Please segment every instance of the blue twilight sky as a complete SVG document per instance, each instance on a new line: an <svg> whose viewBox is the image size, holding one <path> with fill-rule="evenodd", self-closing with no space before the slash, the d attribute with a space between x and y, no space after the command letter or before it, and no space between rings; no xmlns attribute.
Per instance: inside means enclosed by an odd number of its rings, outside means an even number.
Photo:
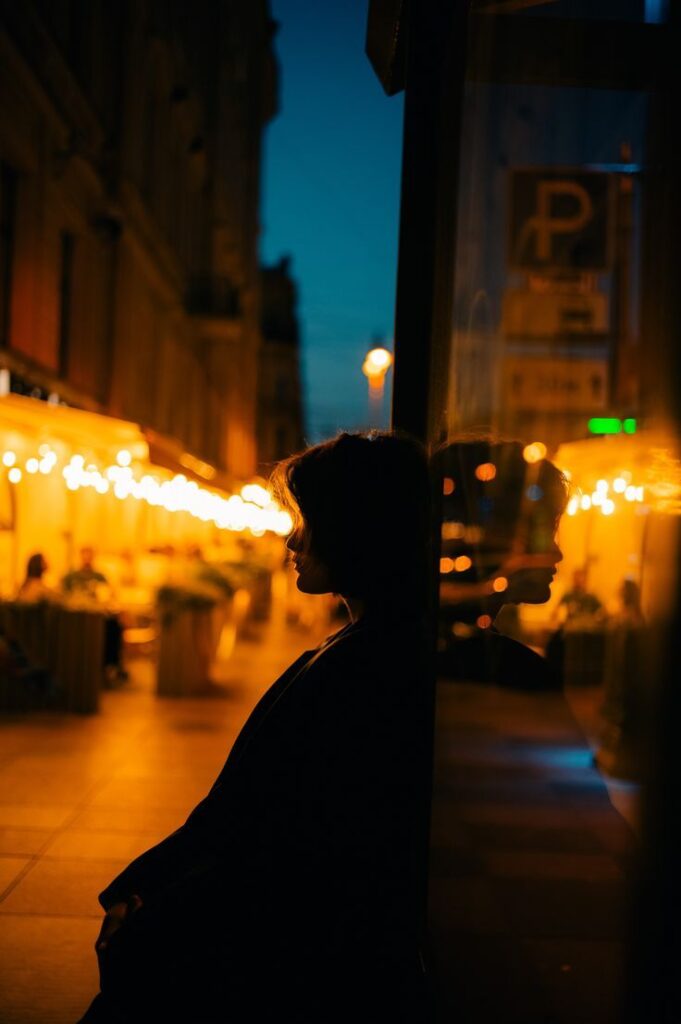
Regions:
<svg viewBox="0 0 681 1024"><path fill-rule="evenodd" d="M290 252L293 273L299 288L307 441L315 441L341 430L368 426L367 382L360 368L375 333L381 333L392 348L396 271L403 97L386 97L364 53L368 0L271 0L272 15L280 25L275 44L281 67L281 112L265 133L261 258L268 264ZM382 423L388 423L390 395L386 392Z"/></svg>

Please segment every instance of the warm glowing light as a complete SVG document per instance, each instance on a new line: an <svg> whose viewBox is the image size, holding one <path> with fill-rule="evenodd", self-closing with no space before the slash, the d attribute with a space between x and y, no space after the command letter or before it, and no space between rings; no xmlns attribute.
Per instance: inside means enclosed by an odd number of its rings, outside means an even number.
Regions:
<svg viewBox="0 0 681 1024"><path fill-rule="evenodd" d="M541 442L537 441L529 444L523 449L523 456L526 461L531 464L541 461L546 457L547 451L546 445Z"/></svg>
<svg viewBox="0 0 681 1024"><path fill-rule="evenodd" d="M11 483L16 484L21 481L22 477L22 472L18 467L14 467L9 470L8 478Z"/></svg>
<svg viewBox="0 0 681 1024"><path fill-rule="evenodd" d="M446 497L454 493L455 488L455 484L454 480L450 477L445 477L443 481L443 493Z"/></svg>
<svg viewBox="0 0 681 1024"><path fill-rule="evenodd" d="M569 516L573 516L576 514L579 507L579 498L574 496L569 500L566 511Z"/></svg>
<svg viewBox="0 0 681 1024"><path fill-rule="evenodd" d="M39 469L41 473L45 475L49 474L54 466L54 461L49 458L50 457L45 456L40 460L39 465Z"/></svg>
<svg viewBox="0 0 681 1024"><path fill-rule="evenodd" d="M255 504L263 508L268 506L271 501L271 496L269 491L265 488L257 484L248 484L241 488L241 495L244 500Z"/></svg>
<svg viewBox="0 0 681 1024"><path fill-rule="evenodd" d="M25 469L28 473L33 474L37 473L39 469L39 463L38 459L32 457L27 460Z"/></svg>
<svg viewBox="0 0 681 1024"><path fill-rule="evenodd" d="M4 452L2 459L3 464L7 467L12 467L16 462L17 457L14 451L9 450Z"/></svg>
<svg viewBox="0 0 681 1024"><path fill-rule="evenodd" d="M454 560L448 557L444 557L440 559L440 574L446 574L452 572L454 569Z"/></svg>
<svg viewBox="0 0 681 1024"><path fill-rule="evenodd" d="M49 444L44 443L39 446L38 451L41 456L44 457L49 454L51 450Z"/></svg>
<svg viewBox="0 0 681 1024"><path fill-rule="evenodd" d="M609 486L608 482L604 479L599 479L596 484L596 491L605 494L608 492Z"/></svg>
<svg viewBox="0 0 681 1024"><path fill-rule="evenodd" d="M481 481L486 482L493 480L496 475L496 468L493 463L484 463L477 466L475 470L475 477Z"/></svg>
<svg viewBox="0 0 681 1024"><path fill-rule="evenodd" d="M591 496L587 495L583 495L580 500L580 506L582 510L586 511L590 509L592 504Z"/></svg>
<svg viewBox="0 0 681 1024"><path fill-rule="evenodd" d="M393 360L392 354L386 349L382 347L378 347L367 353L365 360L365 365L367 368L367 375L373 374L378 375L385 373L392 364Z"/></svg>
<svg viewBox="0 0 681 1024"><path fill-rule="evenodd" d="M462 555L457 557L454 561L454 568L456 572L463 572L469 569L472 565L472 561L470 557L465 555Z"/></svg>
<svg viewBox="0 0 681 1024"><path fill-rule="evenodd" d="M617 493L624 493L627 486L627 482L625 478L621 476L618 477L613 480L613 490Z"/></svg>
<svg viewBox="0 0 681 1024"><path fill-rule="evenodd" d="M118 452L116 456L116 461L118 465L122 467L126 467L130 465L132 460L131 453L127 450L123 449Z"/></svg>
<svg viewBox="0 0 681 1024"><path fill-rule="evenodd" d="M498 593L501 593L508 589L508 579L502 576L495 578L492 584L493 590Z"/></svg>
<svg viewBox="0 0 681 1024"><path fill-rule="evenodd" d="M625 499L628 501L635 501L637 494L637 488L633 485L628 485L625 490Z"/></svg>
<svg viewBox="0 0 681 1024"><path fill-rule="evenodd" d="M488 614L483 614L476 619L476 625L481 629L486 629L491 627L492 623L492 619Z"/></svg>
<svg viewBox="0 0 681 1024"><path fill-rule="evenodd" d="M605 498L602 504L601 511L603 515L611 515L615 510L615 504L613 500L609 498Z"/></svg>
<svg viewBox="0 0 681 1024"><path fill-rule="evenodd" d="M461 539L464 534L464 525L460 522L443 522L442 527L442 538L445 540L450 540Z"/></svg>

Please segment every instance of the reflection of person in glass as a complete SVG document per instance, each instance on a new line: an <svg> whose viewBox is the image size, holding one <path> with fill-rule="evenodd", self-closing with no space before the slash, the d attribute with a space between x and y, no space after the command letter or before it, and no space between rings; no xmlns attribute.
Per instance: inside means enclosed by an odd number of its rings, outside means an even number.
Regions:
<svg viewBox="0 0 681 1024"><path fill-rule="evenodd" d="M440 635L438 662L441 673L454 678L531 689L552 689L558 684L549 665L536 651L504 634L494 625L502 609L522 603L540 604L549 600L551 584L562 555L554 537L567 500L567 485L563 474L544 457L528 463L519 442L476 439L451 443L434 455L434 464L443 486Z"/></svg>
<svg viewBox="0 0 681 1024"><path fill-rule="evenodd" d="M428 572L428 472L424 453L416 443L389 434L343 435L283 462L274 480L278 498L292 511L295 524L288 543L301 591L311 594L339 593L348 609L351 621L315 649L304 652L265 693L240 733L212 789L180 829L129 865L100 895L106 915L97 944L102 989L83 1021L170 1022L288 1020L313 1024L358 1020L412 1022L426 1019L419 949L420 863L426 845L423 804L428 773L423 752L428 719L427 648L424 614Z"/></svg>

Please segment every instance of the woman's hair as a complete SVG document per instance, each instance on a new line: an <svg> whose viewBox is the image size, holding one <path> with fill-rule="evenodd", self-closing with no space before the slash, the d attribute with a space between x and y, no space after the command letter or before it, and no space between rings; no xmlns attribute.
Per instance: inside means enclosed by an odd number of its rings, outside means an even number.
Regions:
<svg viewBox="0 0 681 1024"><path fill-rule="evenodd" d="M27 563L26 574L26 578L41 578L44 572L45 566L44 556L40 553L34 553L29 558Z"/></svg>
<svg viewBox="0 0 681 1024"><path fill-rule="evenodd" d="M392 432L373 432L366 434L342 433L336 438L310 448L279 463L272 474L272 487L279 502L292 513L296 525L303 521L309 531L312 554L328 569L334 592L367 600L371 604L423 605L427 592L430 522L428 465L424 447L412 438Z"/></svg>
<svg viewBox="0 0 681 1024"><path fill-rule="evenodd" d="M457 573L457 580L468 582L485 579L512 553L546 550L552 541L568 499L567 478L551 461L541 458L531 462L525 459L523 445L517 441L476 438L454 442L442 447L433 457L435 475L440 481L443 506L443 535L442 554L451 558L466 556L472 561L469 567Z"/></svg>

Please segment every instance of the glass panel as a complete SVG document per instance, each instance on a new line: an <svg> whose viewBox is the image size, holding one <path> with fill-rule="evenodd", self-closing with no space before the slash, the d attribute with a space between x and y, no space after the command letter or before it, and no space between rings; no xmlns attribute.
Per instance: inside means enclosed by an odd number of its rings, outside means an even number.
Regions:
<svg viewBox="0 0 681 1024"><path fill-rule="evenodd" d="M673 350L663 339L673 293L672 266L656 248L653 226L662 222L654 183L669 159L656 94L651 83L666 4L633 2L486 3L480 0L471 16L461 139L453 319L449 363L446 441L436 455L443 505L440 574L439 667L434 834L442 836L456 819L468 857L485 876L469 919L458 914L460 967L456 967L463 1016L483 1021L503 1018L505 1000L518 1020L543 1019L547 1004L530 991L542 961L550 992L573 1002L557 1020L616 1019L626 927L618 909L628 896L613 844L635 856L643 832L641 802L661 673L661 641L675 601L681 483L673 377ZM481 1002L476 929L483 919L499 938L500 959L515 964L522 937L522 983L507 982ZM601 66L589 51L602 28L589 19L610 20L610 44L625 70ZM434 869L435 928L446 925L445 886ZM598 944L603 960L583 967L581 989L570 975L577 960ZM640 45L645 61L629 61ZM541 65L543 52L561 56Z"/></svg>

